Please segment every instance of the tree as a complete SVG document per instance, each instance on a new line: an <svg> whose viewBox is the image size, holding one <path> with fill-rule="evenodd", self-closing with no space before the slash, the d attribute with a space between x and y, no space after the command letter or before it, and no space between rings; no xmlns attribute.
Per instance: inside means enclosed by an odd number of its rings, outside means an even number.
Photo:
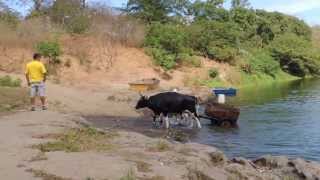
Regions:
<svg viewBox="0 0 320 180"><path fill-rule="evenodd" d="M4 2L0 0L0 23L3 23L7 25L12 28L15 28L17 25L19 21L19 16L21 15L17 12L9 8Z"/></svg>
<svg viewBox="0 0 320 180"><path fill-rule="evenodd" d="M240 8L248 8L250 5L249 0L232 0L231 3L231 5L233 9Z"/></svg>
<svg viewBox="0 0 320 180"><path fill-rule="evenodd" d="M199 20L212 20L223 21L228 20L229 14L228 16L228 11L223 8L224 0L210 0L206 1L196 0L192 5L190 9L192 15L196 21Z"/></svg>
<svg viewBox="0 0 320 180"><path fill-rule="evenodd" d="M149 24L153 22L165 22L169 21L171 16L182 15L186 14L189 8L187 7L191 4L189 0L129 0L126 7L124 11L130 15L142 20L148 23Z"/></svg>

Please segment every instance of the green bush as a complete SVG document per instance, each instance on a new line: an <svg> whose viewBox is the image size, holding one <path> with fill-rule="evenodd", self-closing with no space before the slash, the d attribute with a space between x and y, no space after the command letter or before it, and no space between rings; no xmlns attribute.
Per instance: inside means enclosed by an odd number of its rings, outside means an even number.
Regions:
<svg viewBox="0 0 320 180"><path fill-rule="evenodd" d="M284 34L284 35L277 37L273 42L270 47L272 54L280 63L282 69L292 75L302 77L309 75L319 75L319 68L320 56L313 49L311 42L306 40L302 37L300 37L294 34Z"/></svg>
<svg viewBox="0 0 320 180"><path fill-rule="evenodd" d="M60 45L57 41L42 41L36 45L36 50L44 56L49 58L51 62L52 60L53 62L54 63L59 63L59 59L58 58L62 53Z"/></svg>
<svg viewBox="0 0 320 180"><path fill-rule="evenodd" d="M267 74L274 77L279 70L280 70L280 66L279 62L274 59L267 51L260 50L256 50L251 54L247 58L249 62L248 64L250 68L251 73L255 74L262 73Z"/></svg>
<svg viewBox="0 0 320 180"><path fill-rule="evenodd" d="M145 42L145 46L150 47L163 49L172 54L178 54L184 50L186 46L186 41L187 37L184 31L184 27L180 25L176 25L168 24L164 25L159 23L155 23L150 26Z"/></svg>
<svg viewBox="0 0 320 180"><path fill-rule="evenodd" d="M186 40L186 35L182 26L178 25L173 25L169 24L165 25L159 23L155 23L150 26L145 42L145 46L151 48L151 53L157 64L168 70L174 68L178 60L178 55L186 50L185 44Z"/></svg>
<svg viewBox="0 0 320 180"><path fill-rule="evenodd" d="M214 79L217 77L218 77L219 73L218 69L214 68L213 68L209 70L209 76Z"/></svg>
<svg viewBox="0 0 320 180"><path fill-rule="evenodd" d="M187 53L183 53L179 54L177 58L178 62L182 64L183 65L194 67L201 67L201 62L200 58L196 57L198 56L191 55Z"/></svg>
<svg viewBox="0 0 320 180"><path fill-rule="evenodd" d="M220 22L208 21L202 21L192 25L188 27L188 43L190 47L194 50L200 52L204 56L206 56L212 59L216 59L220 61L228 62L232 62L237 53L237 49L239 44L238 41L238 37L240 36L240 32L234 24L226 22L224 23Z"/></svg>
<svg viewBox="0 0 320 180"><path fill-rule="evenodd" d="M156 64L162 67L166 70L168 70L173 69L176 65L176 57L170 53L162 49L158 48L151 48L148 53L152 56Z"/></svg>
<svg viewBox="0 0 320 180"><path fill-rule="evenodd" d="M0 86L9 87L20 87L21 85L21 80L19 79L14 79L9 76L3 76L5 77L0 77Z"/></svg>

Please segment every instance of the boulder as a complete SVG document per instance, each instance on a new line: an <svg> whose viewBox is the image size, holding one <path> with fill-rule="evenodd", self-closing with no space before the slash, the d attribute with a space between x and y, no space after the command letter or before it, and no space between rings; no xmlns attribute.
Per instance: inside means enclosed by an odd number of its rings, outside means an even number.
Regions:
<svg viewBox="0 0 320 180"><path fill-rule="evenodd" d="M261 167L265 167L273 169L274 168L280 168L287 167L289 161L287 157L283 156L278 156L276 157L268 155L266 156L264 156L253 161L254 164Z"/></svg>

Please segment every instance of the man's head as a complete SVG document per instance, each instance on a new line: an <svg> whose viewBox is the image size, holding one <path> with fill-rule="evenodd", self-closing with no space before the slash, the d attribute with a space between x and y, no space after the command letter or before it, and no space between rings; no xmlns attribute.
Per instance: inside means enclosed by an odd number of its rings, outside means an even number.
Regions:
<svg viewBox="0 0 320 180"><path fill-rule="evenodd" d="M38 60L38 62L41 58L42 57L41 54L37 53L36 52L33 56L34 61L35 60Z"/></svg>

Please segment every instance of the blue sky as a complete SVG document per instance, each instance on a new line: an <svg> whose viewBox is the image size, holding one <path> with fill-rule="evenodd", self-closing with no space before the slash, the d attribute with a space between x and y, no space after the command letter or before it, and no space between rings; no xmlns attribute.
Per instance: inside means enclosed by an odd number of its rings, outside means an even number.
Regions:
<svg viewBox="0 0 320 180"><path fill-rule="evenodd" d="M249 0L253 8L258 9L264 9L270 11L277 11L285 13L296 16L306 21L307 23L311 25L315 25L319 24L320 26L320 0ZM90 2L98 2L106 4L110 6L117 7L121 7L126 4L127 0L87 0ZM28 8L27 7L23 10L25 13ZM16 5L12 4L9 6L16 7L14 6Z"/></svg>

